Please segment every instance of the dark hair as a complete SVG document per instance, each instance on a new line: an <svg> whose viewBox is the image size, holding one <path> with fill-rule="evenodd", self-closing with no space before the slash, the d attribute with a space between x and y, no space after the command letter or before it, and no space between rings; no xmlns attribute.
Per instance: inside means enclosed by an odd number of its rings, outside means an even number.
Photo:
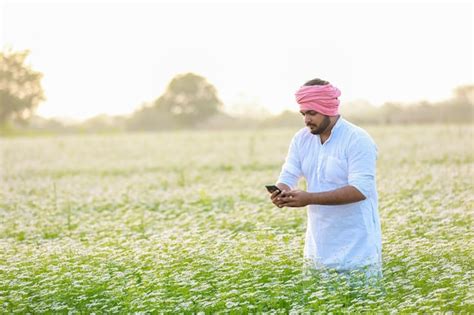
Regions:
<svg viewBox="0 0 474 315"><path fill-rule="evenodd" d="M316 79L313 79L305 83L304 86L323 85L328 85L329 83L329 82L318 78L314 78Z"/></svg>

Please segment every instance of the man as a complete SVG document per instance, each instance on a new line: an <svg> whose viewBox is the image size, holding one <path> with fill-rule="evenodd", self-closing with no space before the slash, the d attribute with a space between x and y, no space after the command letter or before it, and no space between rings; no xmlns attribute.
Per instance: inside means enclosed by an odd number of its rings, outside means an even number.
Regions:
<svg viewBox="0 0 474 315"><path fill-rule="evenodd" d="M343 119L338 113L340 91L328 82L317 78L304 84L295 94L307 128L302 129L296 133L291 142L287 156L277 183L282 192L273 192L270 199L277 207L302 207L309 206L307 210L307 226L304 251L304 257L314 268L323 270L334 269L339 273L347 274L355 270L363 270L367 276L381 277L381 236L376 187L376 165L377 149L374 142L367 132ZM295 190L298 180L303 175L307 181L307 191Z"/></svg>

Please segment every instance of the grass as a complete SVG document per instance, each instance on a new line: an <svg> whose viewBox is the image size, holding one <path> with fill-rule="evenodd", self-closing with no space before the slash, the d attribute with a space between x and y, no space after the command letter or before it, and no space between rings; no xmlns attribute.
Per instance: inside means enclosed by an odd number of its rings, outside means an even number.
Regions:
<svg viewBox="0 0 474 315"><path fill-rule="evenodd" d="M126 313L130 312L197 313L228 313L232 314L264 312L280 313L314 311L339 313L358 312L474 312L473 281L473 142L474 126L433 126L399 126L367 128L379 145L378 173L379 207L383 230L384 292L376 288L352 288L335 276L307 275L302 272L302 259L306 218L306 209L279 209L272 206L263 186L276 180L294 130L147 133L106 135L80 135L0 138L2 158L0 202L0 313Z"/></svg>

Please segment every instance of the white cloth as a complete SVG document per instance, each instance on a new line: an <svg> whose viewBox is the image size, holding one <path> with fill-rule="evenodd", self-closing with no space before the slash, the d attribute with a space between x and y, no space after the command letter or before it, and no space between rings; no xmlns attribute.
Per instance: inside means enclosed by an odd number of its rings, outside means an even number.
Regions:
<svg viewBox="0 0 474 315"><path fill-rule="evenodd" d="M358 189L367 199L350 204L329 206L321 205L309 205L307 211L307 226L304 253L305 258L314 264L316 269L333 268L337 270L353 270L362 267L381 268L381 235L376 186L376 168L377 148L374 142L367 132L360 128L339 117L332 130L330 137L321 145L320 135L313 135L306 127L297 132L291 142L289 150L278 181L294 189L301 175L307 180L307 192L320 192L329 191L349 185Z"/></svg>

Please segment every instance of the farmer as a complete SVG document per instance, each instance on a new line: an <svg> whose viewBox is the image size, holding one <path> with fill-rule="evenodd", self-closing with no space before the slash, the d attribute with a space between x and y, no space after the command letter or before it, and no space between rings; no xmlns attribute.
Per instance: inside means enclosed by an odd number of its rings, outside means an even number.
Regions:
<svg viewBox="0 0 474 315"><path fill-rule="evenodd" d="M361 271L372 279L381 277L381 231L379 218L376 185L376 169L377 147L367 132L342 118L338 113L340 90L322 79L313 79L304 84L295 94L306 126L297 132L292 139L287 156L277 183L282 192L276 191L271 194L271 200L277 207L302 207L309 206L307 210L307 225L304 252L305 261L310 263L311 270L334 270L340 274L349 274L353 271ZM298 179L303 176L307 181L307 191L295 189Z"/></svg>

